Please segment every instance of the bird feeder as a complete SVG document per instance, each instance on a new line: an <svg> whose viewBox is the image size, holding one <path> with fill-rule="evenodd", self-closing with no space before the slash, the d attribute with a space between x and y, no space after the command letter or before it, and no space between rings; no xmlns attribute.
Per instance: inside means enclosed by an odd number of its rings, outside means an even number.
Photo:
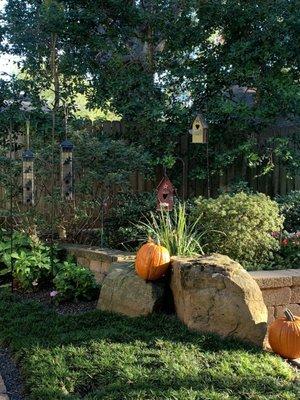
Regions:
<svg viewBox="0 0 300 400"><path fill-rule="evenodd" d="M161 181L158 186L157 189L157 210L160 211L160 210L171 211L173 210L175 189L169 178L166 175Z"/></svg>
<svg viewBox="0 0 300 400"><path fill-rule="evenodd" d="M192 136L192 143L207 143L208 141L208 126L205 120L201 114L198 114L195 119L193 123L192 128L189 132Z"/></svg>
<svg viewBox="0 0 300 400"><path fill-rule="evenodd" d="M73 185L74 181L73 172L73 153L74 145L70 141L66 139L60 144L61 150L61 194L63 199L68 200L73 200L74 196L74 190Z"/></svg>
<svg viewBox="0 0 300 400"><path fill-rule="evenodd" d="M29 149L28 149L23 153L22 157L23 163L23 204L30 206L30 205L34 205L34 156L33 152Z"/></svg>

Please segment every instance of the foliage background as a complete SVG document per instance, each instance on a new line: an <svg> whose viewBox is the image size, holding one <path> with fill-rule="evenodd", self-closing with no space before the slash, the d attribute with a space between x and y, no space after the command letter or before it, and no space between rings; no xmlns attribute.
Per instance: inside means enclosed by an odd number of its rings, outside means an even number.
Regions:
<svg viewBox="0 0 300 400"><path fill-rule="evenodd" d="M121 117L127 126L125 139L142 145L151 151L153 164L164 163L170 166L174 164L179 137L186 132L195 111L200 110L205 113L211 128L211 159L212 173L219 171L243 156L249 165L259 164L262 173L270 172L274 167L271 156L275 154L291 167L298 167L298 158L293 154L287 154L286 139L273 138L262 146L257 146L262 129L279 117L290 119L299 114L299 54L297 50L297 39L299 32L299 8L296 1L269 0L242 3L230 0L224 2L212 1L175 0L159 1L64 1L47 0L41 1L23 1L9 0L2 18L3 50L24 57L20 63L21 70L31 74L30 85L38 91L49 89L51 85L50 58L49 50L55 36L55 50L60 76L60 99L71 108L79 91L87 96L89 106L112 111ZM190 159L196 158L198 166L189 172L200 180L205 174L201 145L191 149ZM244 99L237 99L233 89L234 85L256 90L255 100L250 104Z"/></svg>
<svg viewBox="0 0 300 400"><path fill-rule="evenodd" d="M272 173L279 164L284 166L286 176L294 176L299 169L299 134L293 133L293 147L289 134L282 136L275 134L265 137L262 132L269 126L285 122L294 123L299 115L299 55L297 44L300 30L298 1L258 0L253 2L180 0L153 1L115 0L80 1L36 0L8 0L0 20L1 52L19 57L20 74L9 81L1 81L1 149L3 168L2 182L7 185L7 166L8 131L11 127L15 140L24 136L26 120L30 119L32 144L36 152L40 186L48 187L53 199L54 181L48 186L53 167L52 150L66 134L65 123L68 115L68 133L76 143L79 178L77 192L96 204L96 210L107 196L113 197L112 184L116 184L126 192L130 191L129 174L137 168L149 178L156 179L158 164L166 166L176 186L181 183L180 145L197 111L202 111L209 122L210 130L209 160L211 178L222 176L229 167L237 163L244 167L233 175L234 180L250 181ZM205 146L189 146L183 160L188 164L188 176L198 182L205 182L207 175ZM105 136L98 124L99 119L123 119L124 132ZM22 108L22 99L29 100L35 109L26 114ZM14 99L10 107L3 107L6 99ZM24 148L24 139L15 147ZM16 161L14 167L17 172L21 165ZM71 219L61 214L57 219ZM45 101L50 111L45 114ZM249 176L249 168L256 172ZM82 101L85 105L82 113Z"/></svg>

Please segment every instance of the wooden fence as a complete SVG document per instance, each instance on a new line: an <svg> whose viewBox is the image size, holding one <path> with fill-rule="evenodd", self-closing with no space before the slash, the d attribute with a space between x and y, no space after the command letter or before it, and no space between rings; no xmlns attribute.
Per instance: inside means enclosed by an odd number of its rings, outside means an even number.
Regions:
<svg viewBox="0 0 300 400"><path fill-rule="evenodd" d="M256 191L262 192L272 196L279 195L283 195L293 190L300 190L300 168L288 172L286 167L273 153L272 160L274 167L272 171L266 175L262 175L259 168L248 167L246 160L241 158L232 165L225 169L222 174L210 176L211 195L216 196L221 192L229 189L233 184L239 180L247 182L250 188ZM207 194L207 180L196 180L189 177L190 168L194 167L189 159L189 148L196 145L191 144L191 136L188 134L182 136L178 149L179 159L176 165L176 174L182 176L178 189L179 196L185 194L185 197L192 197ZM286 121L283 121L268 129L260 135L259 142L260 146L264 145L267 140L273 137L285 138L289 139L290 148L297 153L300 162L300 122L292 123ZM155 189L162 176L162 170L158 169L155 180L151 181L146 180L143 175L137 171L133 172L131 179L132 188L136 192L151 191ZM124 127L120 121L103 123L103 130L109 134L122 134L124 131Z"/></svg>
<svg viewBox="0 0 300 400"><path fill-rule="evenodd" d="M228 168L224 170L222 174L210 176L211 195L215 196L221 192L229 189L233 183L239 180L246 181L253 190L262 192L271 195L269 196L283 195L293 190L300 190L300 175L298 170L288 176L286 166L280 163L276 157L273 158L274 167L273 171L267 175L259 175L259 170L256 168L249 168L245 160L242 158ZM207 194L207 180L199 180L190 178L189 173L194 166L189 158L189 151L193 145L189 134L182 135L178 150L179 160L176 165L177 183L177 191L180 196L184 195L185 198ZM260 135L260 140L261 144L271 137L288 137L291 148L299 154L300 161L300 149L297 137L300 133L300 123L292 124L283 123L268 129L264 134ZM137 171L132 171L131 181L131 185L134 192L147 192L154 191L162 176L162 169L158 168L156 172L156 178L152 180L147 180L142 174ZM125 129L121 121L114 121L112 122L104 122L102 128L105 134L110 134L114 137L121 137ZM7 204L3 204L4 192L0 184L0 207L7 210ZM169 171L171 177L173 171Z"/></svg>

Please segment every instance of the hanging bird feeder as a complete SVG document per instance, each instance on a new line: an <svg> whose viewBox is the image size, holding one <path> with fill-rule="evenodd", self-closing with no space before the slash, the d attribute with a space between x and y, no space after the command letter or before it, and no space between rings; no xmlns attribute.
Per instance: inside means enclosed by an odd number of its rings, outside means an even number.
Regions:
<svg viewBox="0 0 300 400"><path fill-rule="evenodd" d="M202 114L198 114L195 119L193 123L192 128L189 132L192 136L192 143L207 143L208 141L208 125L205 120Z"/></svg>
<svg viewBox="0 0 300 400"><path fill-rule="evenodd" d="M23 163L23 204L26 205L31 206L29 205L34 205L34 155L32 151L33 150L28 149L24 152L23 153L22 157Z"/></svg>
<svg viewBox="0 0 300 400"><path fill-rule="evenodd" d="M73 153L74 145L70 141L66 139L60 144L61 150L61 195L64 200L74 200L74 190L73 183L74 185L73 168Z"/></svg>
<svg viewBox="0 0 300 400"><path fill-rule="evenodd" d="M169 178L165 175L159 184L157 188L157 210L160 211L160 210L171 211L173 210L174 202L175 189L172 183Z"/></svg>

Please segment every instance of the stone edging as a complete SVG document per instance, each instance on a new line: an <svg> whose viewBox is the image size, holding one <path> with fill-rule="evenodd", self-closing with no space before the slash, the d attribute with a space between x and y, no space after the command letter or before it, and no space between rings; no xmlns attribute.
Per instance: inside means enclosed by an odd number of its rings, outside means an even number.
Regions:
<svg viewBox="0 0 300 400"><path fill-rule="evenodd" d="M256 281L261 289L264 301L268 309L268 324L272 323L276 318L284 316L284 311L287 307L296 315L300 315L300 269L287 269L287 270L253 271L249 273Z"/></svg>
<svg viewBox="0 0 300 400"><path fill-rule="evenodd" d="M61 246L68 254L74 256L79 264L90 269L94 274L97 282L101 284L107 275L111 266L114 263L133 262L136 256L132 253L128 253L116 250L106 249L101 248L93 246L65 244Z"/></svg>
<svg viewBox="0 0 300 400"><path fill-rule="evenodd" d="M9 400L9 397L8 397L5 384L1 375L0 376L0 400Z"/></svg>

